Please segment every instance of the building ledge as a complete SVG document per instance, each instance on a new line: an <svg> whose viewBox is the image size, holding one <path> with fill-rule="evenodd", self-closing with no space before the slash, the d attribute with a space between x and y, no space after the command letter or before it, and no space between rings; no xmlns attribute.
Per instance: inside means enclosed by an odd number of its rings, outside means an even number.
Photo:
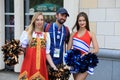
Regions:
<svg viewBox="0 0 120 80"><path fill-rule="evenodd" d="M99 52L97 53L98 57L103 58L116 59L120 59L120 50L114 49L104 49L106 48L102 49L103 48L99 49Z"/></svg>

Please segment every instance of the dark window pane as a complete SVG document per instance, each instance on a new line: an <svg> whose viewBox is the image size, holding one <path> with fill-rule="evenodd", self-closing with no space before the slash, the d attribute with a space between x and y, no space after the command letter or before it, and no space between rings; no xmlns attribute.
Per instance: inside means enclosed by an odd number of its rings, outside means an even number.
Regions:
<svg viewBox="0 0 120 80"><path fill-rule="evenodd" d="M25 19L25 26L28 26L29 25L33 15L26 15L24 21Z"/></svg>
<svg viewBox="0 0 120 80"><path fill-rule="evenodd" d="M14 0L5 0L5 12L8 13L13 13L14 11Z"/></svg>
<svg viewBox="0 0 120 80"><path fill-rule="evenodd" d="M5 40L9 40L9 41L13 39L14 39L14 27L5 27Z"/></svg>
<svg viewBox="0 0 120 80"><path fill-rule="evenodd" d="M14 25L14 15L5 15L5 24L8 25Z"/></svg>

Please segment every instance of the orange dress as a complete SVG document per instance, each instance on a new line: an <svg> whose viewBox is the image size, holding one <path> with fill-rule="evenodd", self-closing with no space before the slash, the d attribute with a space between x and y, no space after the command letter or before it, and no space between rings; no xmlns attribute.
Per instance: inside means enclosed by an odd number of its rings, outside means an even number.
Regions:
<svg viewBox="0 0 120 80"><path fill-rule="evenodd" d="M48 74L46 64L46 37L45 33L43 33L41 34L45 36L41 38L38 37L34 37L31 42L31 43L26 49L26 53L22 66L20 74L18 80L48 80ZM23 43L25 41L24 39ZM35 34L33 35L35 36Z"/></svg>

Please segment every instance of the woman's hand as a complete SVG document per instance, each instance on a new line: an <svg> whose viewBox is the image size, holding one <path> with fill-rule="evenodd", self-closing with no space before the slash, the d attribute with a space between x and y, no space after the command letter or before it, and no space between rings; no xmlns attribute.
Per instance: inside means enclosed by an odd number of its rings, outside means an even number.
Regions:
<svg viewBox="0 0 120 80"><path fill-rule="evenodd" d="M19 49L19 53L17 54L22 55L25 53L25 49L21 47Z"/></svg>
<svg viewBox="0 0 120 80"><path fill-rule="evenodd" d="M55 66L51 68L53 68L54 71L55 69L57 72L58 68Z"/></svg>
<svg viewBox="0 0 120 80"><path fill-rule="evenodd" d="M20 50L19 55L23 55L24 53L25 52L21 51Z"/></svg>
<svg viewBox="0 0 120 80"><path fill-rule="evenodd" d="M94 49L88 52L91 52L89 53L96 54L96 52Z"/></svg>
<svg viewBox="0 0 120 80"><path fill-rule="evenodd" d="M81 56L81 58L87 54L89 53L83 53Z"/></svg>

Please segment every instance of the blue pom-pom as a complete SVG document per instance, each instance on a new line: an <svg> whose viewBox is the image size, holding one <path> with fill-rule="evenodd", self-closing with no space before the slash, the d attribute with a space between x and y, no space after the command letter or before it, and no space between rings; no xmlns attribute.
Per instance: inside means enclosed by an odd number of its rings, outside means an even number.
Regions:
<svg viewBox="0 0 120 80"><path fill-rule="evenodd" d="M81 64L79 63L81 54L80 51L72 49L71 49L67 51L65 56L64 59L65 62L68 66L79 65Z"/></svg>
<svg viewBox="0 0 120 80"><path fill-rule="evenodd" d="M89 53L84 56L81 56L81 52L79 50L73 49L71 49L67 51L65 56L64 59L65 63L69 66L71 66L71 72L76 72L74 73L81 72L82 73L88 70L89 67L93 68L97 66L98 60L97 56L95 54Z"/></svg>
<svg viewBox="0 0 120 80"><path fill-rule="evenodd" d="M98 63L99 63L98 58L95 54L91 53L87 53L89 54L85 55L86 57L86 59L88 62L89 67L93 67L92 68L96 67Z"/></svg>

